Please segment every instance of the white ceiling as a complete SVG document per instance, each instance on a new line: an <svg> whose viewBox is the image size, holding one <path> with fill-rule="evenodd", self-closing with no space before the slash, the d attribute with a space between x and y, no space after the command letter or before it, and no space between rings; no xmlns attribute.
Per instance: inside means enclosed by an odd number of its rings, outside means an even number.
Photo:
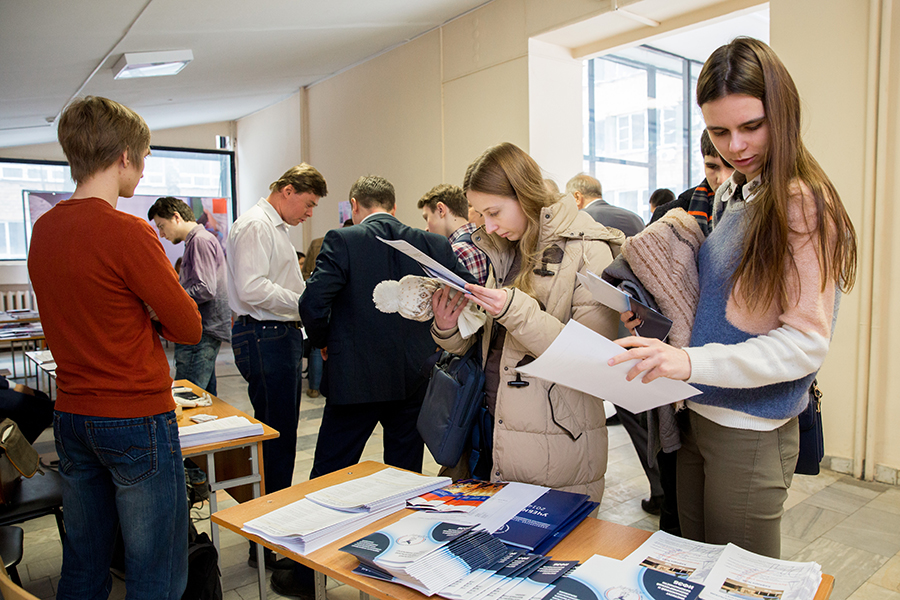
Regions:
<svg viewBox="0 0 900 600"><path fill-rule="evenodd" d="M67 0L0 0L0 148L56 141L54 119L72 98L89 94L110 97L139 111L153 130L238 119L273 105L305 87L390 49L491 1L485 0L254 0ZM607 13L540 35L540 39L571 48L636 29L646 31L649 45L699 60L738 34L768 39L768 8L743 10L736 19L728 17L655 36L652 28L619 14ZM112 67L124 52L192 49L194 60L177 76L114 81ZM718 0L618 0L630 10L664 22L678 14L715 4Z"/></svg>
<svg viewBox="0 0 900 600"><path fill-rule="evenodd" d="M280 101L304 87L417 36L484 4L487 0L195 0L0 0L0 147L55 141L55 128L49 124L75 95L94 95L110 97L137 110L153 129L238 119ZM124 52L191 49L195 59L178 76L114 81L111 68Z"/></svg>

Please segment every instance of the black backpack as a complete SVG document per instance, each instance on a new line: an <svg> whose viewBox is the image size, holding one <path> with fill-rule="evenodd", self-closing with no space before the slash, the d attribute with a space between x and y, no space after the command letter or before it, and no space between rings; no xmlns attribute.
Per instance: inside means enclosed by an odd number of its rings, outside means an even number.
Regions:
<svg viewBox="0 0 900 600"><path fill-rule="evenodd" d="M206 532L199 534L191 522L189 533L188 564L188 579L186 587L181 600L223 600L223 595L220 572L218 566L218 553Z"/></svg>

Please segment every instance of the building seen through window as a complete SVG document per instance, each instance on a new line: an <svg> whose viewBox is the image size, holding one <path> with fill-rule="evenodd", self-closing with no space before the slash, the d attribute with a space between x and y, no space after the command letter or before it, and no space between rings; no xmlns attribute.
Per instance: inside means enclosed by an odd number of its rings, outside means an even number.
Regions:
<svg viewBox="0 0 900 600"><path fill-rule="evenodd" d="M703 164L699 149L699 140L704 126L700 112L694 101L697 76L702 63L645 46L639 46L585 61L583 75L584 112L583 119L584 171L599 179L603 186L604 200L637 213L646 221L650 216L648 197L657 188L668 188L677 194L699 183L703 176Z"/></svg>

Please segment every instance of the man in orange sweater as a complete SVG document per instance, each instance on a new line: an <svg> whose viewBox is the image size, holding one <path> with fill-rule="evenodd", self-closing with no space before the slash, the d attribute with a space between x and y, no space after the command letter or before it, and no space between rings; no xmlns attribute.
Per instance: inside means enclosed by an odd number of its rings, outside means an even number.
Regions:
<svg viewBox="0 0 900 600"><path fill-rule="evenodd" d="M183 290L150 224L115 209L119 197L131 197L143 173L144 159L149 153L150 131L140 115L117 103L98 96L74 101L60 116L58 136L77 186L72 196L47 212L34 225L28 261L29 273L39 305L44 332L57 364L58 395L54 425L63 488L63 504L67 533L57 599L107 598L111 587L109 569L117 522L121 524L125 546L128 598L180 599L187 581L187 506L183 468L168 363L158 336L183 344L196 344L201 338L201 319L195 303Z"/></svg>

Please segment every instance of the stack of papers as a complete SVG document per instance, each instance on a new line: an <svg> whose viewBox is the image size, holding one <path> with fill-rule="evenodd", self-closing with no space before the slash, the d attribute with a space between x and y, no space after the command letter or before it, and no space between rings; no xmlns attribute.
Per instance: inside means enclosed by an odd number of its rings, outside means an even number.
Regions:
<svg viewBox="0 0 900 600"><path fill-rule="evenodd" d="M427 513L416 513L343 547L342 551L357 557L363 567L356 572L381 579L399 582L429 596L466 576L475 570L495 562L508 552L505 545L485 531L474 529L469 525L443 521L440 516Z"/></svg>
<svg viewBox="0 0 900 600"><path fill-rule="evenodd" d="M242 529L295 552L303 555L316 550L369 524L391 513L394 509L388 508L371 512L345 512L322 506L305 498L245 523Z"/></svg>
<svg viewBox="0 0 900 600"><path fill-rule="evenodd" d="M812 600L822 580L821 566L814 562L803 563L780 560L762 556L742 549L732 544L718 546L689 541L658 531L622 562L642 566L672 574L686 580L703 584L705 588L699 597L704 600L734 600L738 597L760 599L783 600Z"/></svg>
<svg viewBox="0 0 900 600"><path fill-rule="evenodd" d="M444 486L450 479L429 477L388 467L371 475L346 482L308 494L305 498L245 523L244 530L301 554L308 554L402 508L410 497Z"/></svg>
<svg viewBox="0 0 900 600"><path fill-rule="evenodd" d="M578 561L555 561L541 557L537 561L534 554L525 554L521 549L510 549L506 555L493 564L478 570L441 591L440 595L451 600L473 600L491 598L499 600L539 600L552 589L554 583L577 565Z"/></svg>
<svg viewBox="0 0 900 600"><path fill-rule="evenodd" d="M322 506L344 511L376 511L388 507L400 508L410 498L445 486L452 481L449 477L428 477L418 474L391 468L386 468L371 475L352 480L308 494L306 498Z"/></svg>
<svg viewBox="0 0 900 600"><path fill-rule="evenodd" d="M588 495L549 489L542 496L522 510L502 527L495 531L494 535L507 544L542 554L546 553L579 524L597 507L598 503L591 501Z"/></svg>
<svg viewBox="0 0 900 600"><path fill-rule="evenodd" d="M261 423L252 423L247 418L239 416L232 416L189 426L179 427L179 436L182 448L189 448L195 446L257 435L262 435L264 431Z"/></svg>

